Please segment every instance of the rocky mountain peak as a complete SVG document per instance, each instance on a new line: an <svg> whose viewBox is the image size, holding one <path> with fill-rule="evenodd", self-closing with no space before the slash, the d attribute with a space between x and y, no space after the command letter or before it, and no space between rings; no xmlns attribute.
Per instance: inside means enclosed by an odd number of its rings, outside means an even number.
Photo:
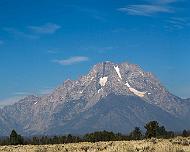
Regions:
<svg viewBox="0 0 190 152"><path fill-rule="evenodd" d="M3 128L3 124L9 125L14 127L20 128L24 133L51 132L51 129L58 133L64 131L71 131L80 129L86 131L90 128L91 130L104 129L122 128L123 124L121 121L126 120L125 127L133 127L143 123L148 120L157 119L162 121L167 124L167 120L176 122L188 119L189 121L190 108L190 104L168 92L154 76L153 74L143 71L141 67L137 65L125 62L120 64L107 61L94 65L87 75L82 76L79 80L67 80L53 91L49 94L41 97L29 96L21 100L13 105L4 107L1 111L0 116L0 127L7 131L7 128ZM11 119L8 123L6 118ZM134 120L139 123L134 124ZM112 126L112 128L108 127L106 126Z"/></svg>
<svg viewBox="0 0 190 152"><path fill-rule="evenodd" d="M76 100L82 98L90 103L93 103L101 98L103 98L109 94L129 95L133 95L141 97L147 98L147 96L151 96L151 92L153 91L153 87L160 90L160 83L150 74L143 71L138 65L130 64L126 62L121 64L118 64L108 61L105 62L99 63L93 66L93 67L87 75L83 76L78 80L73 81L69 79L64 82L63 85L59 86L53 93L48 96L48 101L61 101L63 102L69 100Z"/></svg>

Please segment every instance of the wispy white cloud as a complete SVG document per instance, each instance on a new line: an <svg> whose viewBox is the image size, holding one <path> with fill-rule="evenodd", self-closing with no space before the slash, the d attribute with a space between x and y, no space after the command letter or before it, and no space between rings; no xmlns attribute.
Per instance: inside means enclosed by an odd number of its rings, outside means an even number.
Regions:
<svg viewBox="0 0 190 152"><path fill-rule="evenodd" d="M46 95L52 92L54 90L51 88L46 88L39 90L38 94L41 95Z"/></svg>
<svg viewBox="0 0 190 152"><path fill-rule="evenodd" d="M9 98L1 100L0 101L0 108L1 108L7 105L11 105L24 98L26 96L14 96Z"/></svg>
<svg viewBox="0 0 190 152"><path fill-rule="evenodd" d="M54 88L46 87L41 87L43 88L33 91L27 92L25 91L15 92L11 95L16 96L22 96L37 95L44 95L50 93L53 89Z"/></svg>
<svg viewBox="0 0 190 152"><path fill-rule="evenodd" d="M168 4L178 2L183 0L145 0L151 3L158 4Z"/></svg>
<svg viewBox="0 0 190 152"><path fill-rule="evenodd" d="M20 37L32 39L36 39L40 37L37 35L36 35L29 33L23 32L14 28L5 27L7 28L3 28L3 30L13 35L13 36L17 38Z"/></svg>
<svg viewBox="0 0 190 152"><path fill-rule="evenodd" d="M190 26L190 19L189 18L181 17L172 17L166 21L167 23L167 25L165 27L167 30L172 31L176 29L179 29L177 30L185 28L186 26Z"/></svg>
<svg viewBox="0 0 190 152"><path fill-rule="evenodd" d="M25 27L21 30L11 27L7 27L3 28L3 30L11 34L16 38L22 38L37 39L41 37L42 35L49 34L54 34L57 30L61 28L62 27L58 25L53 23L47 23L41 26L27 26Z"/></svg>
<svg viewBox="0 0 190 152"><path fill-rule="evenodd" d="M127 5L126 7L122 7L117 10L123 12L124 12L130 15L147 16L152 16L159 13L175 13L176 11L175 7L171 5L174 3L182 1L183 0L146 0L144 3L131 5Z"/></svg>
<svg viewBox="0 0 190 152"><path fill-rule="evenodd" d="M89 59L89 58L85 56L74 56L67 59L59 60L54 60L52 61L61 65L72 65L73 64L82 62L90 60Z"/></svg>
<svg viewBox="0 0 190 152"><path fill-rule="evenodd" d="M12 94L17 95L18 95L21 96L19 95L26 96L33 94L30 92L15 92Z"/></svg>
<svg viewBox="0 0 190 152"><path fill-rule="evenodd" d="M52 54L56 54L58 52L54 50L48 50L47 53Z"/></svg>
<svg viewBox="0 0 190 152"><path fill-rule="evenodd" d="M62 27L61 26L53 23L46 23L46 24L39 26L28 26L29 29L33 32L39 34L53 34L58 30Z"/></svg>
<svg viewBox="0 0 190 152"><path fill-rule="evenodd" d="M59 53L64 49L60 48L49 48L45 51L49 54L55 54Z"/></svg>
<svg viewBox="0 0 190 152"><path fill-rule="evenodd" d="M54 89L49 87L45 87L36 91L28 92L23 91L23 92L21 91L12 93L12 96L8 98L2 99L0 101L0 108L5 107L3 106L11 105L17 102L22 99L23 99L28 96L31 95L37 95L41 96L46 95L52 92L53 90Z"/></svg>
<svg viewBox="0 0 190 152"><path fill-rule="evenodd" d="M147 4L140 4L142 5L138 4L140 5L129 5L126 7L120 8L118 9L119 11L128 13L130 15L148 16L151 16L158 13L172 13L174 12L173 8L165 5L161 5Z"/></svg>

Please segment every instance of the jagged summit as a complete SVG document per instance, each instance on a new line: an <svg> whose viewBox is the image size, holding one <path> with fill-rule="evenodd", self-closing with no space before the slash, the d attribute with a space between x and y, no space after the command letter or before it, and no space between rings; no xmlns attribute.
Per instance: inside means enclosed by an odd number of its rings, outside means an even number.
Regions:
<svg viewBox="0 0 190 152"><path fill-rule="evenodd" d="M148 73L143 72L141 68L139 66L127 63L117 64L110 62L103 62L95 65L86 76L81 77L79 80L72 81L70 80L66 80L63 85L58 88L54 91L52 95L54 96L53 101L56 98L56 100L62 99L62 101L67 100L72 100L70 99L76 100L82 97L90 103L93 103L101 98L102 98L112 93L120 95L136 95L140 97L144 97L151 94L151 91L149 87L147 91L145 87L143 87L144 82L144 78L148 78L149 76L151 79L151 75ZM143 84L139 85L139 83L143 83ZM59 97L55 97L55 96L59 96Z"/></svg>
<svg viewBox="0 0 190 152"><path fill-rule="evenodd" d="M190 104L168 92L154 76L153 74L144 71L137 65L125 62L120 64L110 62L104 62L94 65L87 75L82 76L79 80L67 80L53 91L47 95L41 97L31 96L27 97L13 105L3 108L0 117L0 125L3 129L5 134L12 128L19 130L25 134L48 134L71 133L81 133L98 130L108 130L126 132L136 126L140 126L149 120L158 120L169 128L172 129L183 129L184 125L190 126L187 120L190 120L189 116L190 112ZM122 122L126 120L126 124ZM178 123L184 124L180 126ZM7 122L8 118L10 121Z"/></svg>

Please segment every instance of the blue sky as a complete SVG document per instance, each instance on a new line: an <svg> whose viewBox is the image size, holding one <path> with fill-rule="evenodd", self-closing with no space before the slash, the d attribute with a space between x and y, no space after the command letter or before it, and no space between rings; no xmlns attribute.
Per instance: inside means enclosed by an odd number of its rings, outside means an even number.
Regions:
<svg viewBox="0 0 190 152"><path fill-rule="evenodd" d="M190 2L187 0L88 0L48 0L44 1L40 0L18 0L14 1L8 0L0 0L0 98L1 103L30 94L43 94L48 92L68 78L75 79L88 72L92 65L107 60L120 63L126 61L132 63L139 64L144 70L153 72L166 88L173 93L183 98L190 97L190 36Z"/></svg>

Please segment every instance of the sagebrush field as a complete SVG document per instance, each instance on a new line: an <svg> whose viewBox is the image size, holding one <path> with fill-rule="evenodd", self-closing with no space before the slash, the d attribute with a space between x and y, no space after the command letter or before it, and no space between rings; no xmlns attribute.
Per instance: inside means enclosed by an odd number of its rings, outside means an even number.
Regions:
<svg viewBox="0 0 190 152"><path fill-rule="evenodd" d="M20 146L22 145L14 146L1 146L0 148L0 152L100 152L98 151L105 152L190 152L190 138L189 138L175 137L177 138L169 139L156 139L154 138L146 140L132 141L118 141L102 142L92 143L86 142L80 143L62 144L56 145L58 144L52 145L28 145Z"/></svg>

